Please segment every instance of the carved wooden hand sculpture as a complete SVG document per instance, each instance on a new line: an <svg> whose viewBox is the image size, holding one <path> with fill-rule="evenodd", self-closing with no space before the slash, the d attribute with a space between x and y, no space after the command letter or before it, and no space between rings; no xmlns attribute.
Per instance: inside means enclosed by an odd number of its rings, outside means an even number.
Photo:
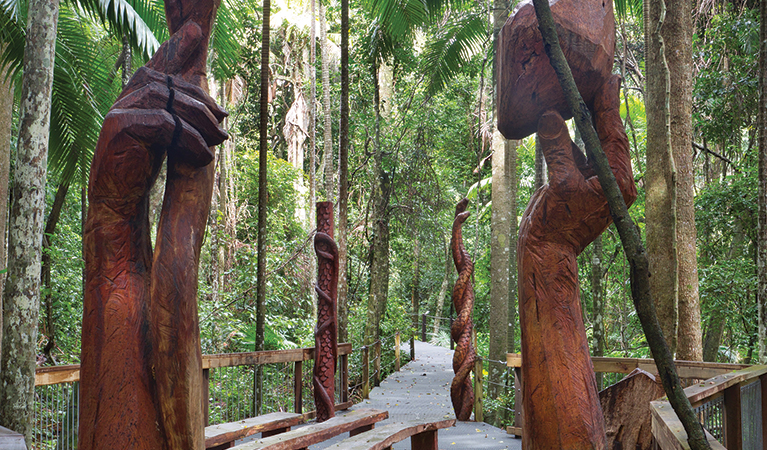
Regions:
<svg viewBox="0 0 767 450"><path fill-rule="evenodd" d="M83 237L86 268L81 365L81 406L79 444L81 450L116 448L145 449L203 449L200 351L196 304L196 267L210 192L206 184L213 156L210 146L219 144L228 137L218 124L226 114L198 83L207 52L210 24L203 15L215 13L215 2L199 1L204 14L191 20L179 13L180 3L169 0L166 4L173 37L164 43L146 66L137 71L106 117L93 159L89 185L89 209ZM166 153L168 157L168 181L154 259L149 235L148 210L149 194ZM186 12L194 16L194 7Z"/></svg>
<svg viewBox="0 0 767 450"><path fill-rule="evenodd" d="M580 150L571 141L565 124L558 112L548 111L541 118L537 127L541 145L549 170L549 183L536 192L523 216L518 247L520 320L522 325L522 349L523 407L525 418L524 449L582 449L605 448L604 422L597 392L581 310L576 256L612 222L608 207L597 179ZM597 91L593 111L597 133L627 204L631 204L636 197L626 135L619 116L619 77L613 76Z"/></svg>

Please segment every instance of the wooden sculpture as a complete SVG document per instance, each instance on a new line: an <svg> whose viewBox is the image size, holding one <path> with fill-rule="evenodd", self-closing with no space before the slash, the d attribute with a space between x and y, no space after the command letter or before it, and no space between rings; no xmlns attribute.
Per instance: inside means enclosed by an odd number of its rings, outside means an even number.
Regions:
<svg viewBox="0 0 767 450"><path fill-rule="evenodd" d="M318 296L318 303L317 326L315 330L315 346L316 356L314 361L313 380L314 396L318 422L322 422L335 416L335 369L337 358L337 314L336 310L338 277L338 248L333 238L334 226L333 202L317 202L317 229L314 241L315 249L318 259L318 278L315 290Z"/></svg>
<svg viewBox="0 0 767 450"><path fill-rule="evenodd" d="M598 181L580 149L572 143L565 123L557 111L549 111L542 116L538 125L538 134L549 171L549 182L535 193L522 218L518 248L520 319L522 327L522 349L523 407L525 418L524 449L605 449L605 429L581 311L576 256L610 224L611 218L607 204ZM592 109L597 133L626 202L629 206L636 197L626 135L619 114L619 77L613 76L596 91Z"/></svg>
<svg viewBox="0 0 767 450"><path fill-rule="evenodd" d="M228 137L218 124L227 115L208 94L205 66L211 28L218 5L218 0L165 0L166 16L172 37L164 43L150 61L134 75L105 118L93 160L89 183L89 209L84 231L84 248L86 269L81 362L81 412L79 426L79 449L86 450L121 448L139 450L204 449L201 354L196 299L198 261L212 192L214 147ZM166 154L168 177L153 255L148 218L149 193Z"/></svg>
<svg viewBox="0 0 767 450"><path fill-rule="evenodd" d="M464 245L462 237L462 225L470 214L466 210L469 199L463 198L456 206L455 218L453 224L451 245L452 253L458 276L452 292L452 301L458 316L451 326L451 336L456 345L453 360L453 369L455 374L451 386L451 399L457 419L461 421L468 421L471 417L474 401L474 394L470 378L470 374L474 366L476 355L472 340L473 325L472 320L472 313L474 302L474 294L472 280L474 265Z"/></svg>
<svg viewBox="0 0 767 450"><path fill-rule="evenodd" d="M498 82L500 93L498 103L498 128L507 139L521 139L535 132L541 115L548 110L555 110L566 119L572 117L564 97L562 90L545 52L534 9L532 3L525 3L509 18L502 29L498 54L499 61ZM585 103L591 108L596 94L612 70L615 42L615 28L612 2L596 0L552 0L550 4L564 53Z"/></svg>

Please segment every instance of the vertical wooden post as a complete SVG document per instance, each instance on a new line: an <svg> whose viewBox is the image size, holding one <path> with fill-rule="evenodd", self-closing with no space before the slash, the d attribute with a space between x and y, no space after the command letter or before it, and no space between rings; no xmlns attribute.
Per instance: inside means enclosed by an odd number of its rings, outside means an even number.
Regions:
<svg viewBox="0 0 767 450"><path fill-rule="evenodd" d="M515 437L521 438L524 431L524 426L523 403L522 398L523 394L522 385L523 380L520 367L514 367L514 384L515 396L514 427L520 431L519 434L515 434Z"/></svg>
<svg viewBox="0 0 767 450"><path fill-rule="evenodd" d="M725 420L725 447L729 450L740 450L742 447L742 432L741 409L741 385L737 384L724 390Z"/></svg>
<svg viewBox="0 0 767 450"><path fill-rule="evenodd" d="M203 423L206 428L209 424L209 385L210 369L203 369L202 382L202 403Z"/></svg>
<svg viewBox="0 0 767 450"><path fill-rule="evenodd" d="M483 363L481 357L477 354L474 364L474 414L476 422L484 422L483 411L483 385L482 387L483 379ZM474 347L477 348L477 335L476 330L472 330Z"/></svg>
<svg viewBox="0 0 767 450"><path fill-rule="evenodd" d="M369 373L369 346L363 346L362 349L362 395L364 399L368 399L370 390Z"/></svg>
<svg viewBox="0 0 767 450"><path fill-rule="evenodd" d="M302 395L303 381L303 361L295 361L294 366L294 412L299 414L303 413Z"/></svg>
<svg viewBox="0 0 767 450"><path fill-rule="evenodd" d="M374 351L375 349L375 356L374 371L375 369L374 386L380 386L381 376L381 366L382 344L380 339L375 344Z"/></svg>
<svg viewBox="0 0 767 450"><path fill-rule="evenodd" d="M761 417L762 421L761 425L762 433L762 449L767 450L767 375L760 376L761 390Z"/></svg>
<svg viewBox="0 0 767 450"><path fill-rule="evenodd" d="M415 332L414 330L411 334L410 341L410 357L411 361L415 360Z"/></svg>
<svg viewBox="0 0 767 450"><path fill-rule="evenodd" d="M340 398L340 402L344 403L349 401L349 383L348 360L348 355L345 354L340 356L341 389Z"/></svg>
<svg viewBox="0 0 767 450"><path fill-rule="evenodd" d="M411 438L411 449L428 450L438 450L438 430L431 430L429 431L425 431L419 434L413 435Z"/></svg>
<svg viewBox="0 0 767 450"><path fill-rule="evenodd" d="M400 333L398 330L395 334L395 371L399 371L400 369Z"/></svg>

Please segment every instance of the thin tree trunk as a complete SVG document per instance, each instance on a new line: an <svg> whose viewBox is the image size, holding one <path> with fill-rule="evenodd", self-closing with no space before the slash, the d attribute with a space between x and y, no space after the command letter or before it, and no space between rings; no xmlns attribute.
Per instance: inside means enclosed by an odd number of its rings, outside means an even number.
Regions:
<svg viewBox="0 0 767 450"><path fill-rule="evenodd" d="M266 263L267 193L267 157L269 149L268 134L269 115L268 110L269 75L270 8L270 0L263 0L262 46L261 51L260 96L260 133L259 166L258 222L257 247L257 309L255 351L264 350L266 297ZM256 408L255 414L261 414L262 397L263 373L259 366L256 375Z"/></svg>
<svg viewBox="0 0 767 450"><path fill-rule="evenodd" d="M507 171L510 177L508 183L510 202L510 224L511 232L509 236L509 275L507 313L507 317L508 321L506 338L507 344L507 352L516 352L516 347L515 335L518 328L517 321L517 300L518 290L517 279L518 275L517 258L518 229L517 214L517 197L519 182L517 176L517 150L519 141L508 141L507 139L506 144Z"/></svg>
<svg viewBox="0 0 767 450"><path fill-rule="evenodd" d="M317 196L316 191L317 187L316 176L316 120L317 122L316 96L316 0L311 0L311 18L312 16L310 31L310 62L309 66L310 84L310 123L309 127L310 147L309 164L310 168L308 216L309 218L308 229L311 230L316 226L316 206ZM309 257L310 267L311 286L315 285L317 281L317 264L316 259ZM317 296L313 288L309 291L312 299L312 322L316 321L317 313Z"/></svg>
<svg viewBox="0 0 767 450"><path fill-rule="evenodd" d="M444 255L445 261L445 268L443 280L436 301L434 315L435 317L433 325L433 330L432 334L435 339L439 336L440 322L440 316L441 316L445 298L447 294L450 281L450 277L452 273L451 257L446 246Z"/></svg>
<svg viewBox="0 0 767 450"><path fill-rule="evenodd" d="M535 139L535 151L534 174L534 190L538 190L547 182L546 165L543 154L540 147L539 137L536 132Z"/></svg>
<svg viewBox="0 0 767 450"><path fill-rule="evenodd" d="M331 114L330 91L329 57L326 18L326 12L321 0L319 5L320 21L320 38L322 65L323 107L324 131L324 144L323 148L324 160L324 181L327 201L333 201L334 188L333 185L333 154L332 137Z"/></svg>
<svg viewBox="0 0 767 450"><path fill-rule="evenodd" d="M691 3L685 0L665 0L669 2L666 19L661 30L668 48L666 52L670 79L669 111L670 117L670 138L676 178L675 200L676 214L676 232L678 311L677 358L685 360L702 361L702 339L696 245L697 234L694 215L694 183L692 137L692 30Z"/></svg>
<svg viewBox="0 0 767 450"><path fill-rule="evenodd" d="M760 364L767 364L767 0L760 0L760 28L759 79L758 136L758 164L759 180L758 203L758 231L757 246L758 260L757 264L758 282L758 358Z"/></svg>
<svg viewBox="0 0 767 450"><path fill-rule="evenodd" d="M388 175L383 166L383 150L381 146L381 99L378 80L378 64L375 62L373 69L374 78L375 138L374 161L372 174L373 188L372 197L373 211L371 219L373 234L370 245L370 284L368 300L368 307L365 334L365 343L368 345L378 340L380 335L380 322L385 311L388 293L389 269L389 212L388 207L390 191L390 181Z"/></svg>
<svg viewBox="0 0 767 450"><path fill-rule="evenodd" d="M55 233L62 209L65 203L69 187L69 184L63 183L58 186L51 210L48 216L44 230L43 241L43 250L41 272L42 270L41 282L47 291L44 302L46 310L46 331L47 342L44 348L47 364L55 365L51 352L55 345L55 319L53 313L53 298L51 290L51 257L49 251L52 237Z"/></svg>
<svg viewBox="0 0 767 450"><path fill-rule="evenodd" d="M57 0L30 0L28 10L22 89L21 119L15 166L8 248L9 263L3 303L3 357L0 366L0 425L24 434L27 446L31 448L32 428L32 413L34 409L34 386L35 362L40 296L40 273L50 115L57 23L59 6Z"/></svg>
<svg viewBox="0 0 767 450"><path fill-rule="evenodd" d="M632 295L636 311L654 358L662 384L673 409L681 421L688 436L688 442L692 450L701 450L710 448L700 423L682 387L673 362L673 356L663 336L656 314L649 281L650 276L648 259L638 229L630 217L624 200L592 124L590 114L579 94L561 48L548 2L544 0L533 0L546 50L565 94L570 110L573 114L575 122L583 137L589 159L593 164L609 206L614 224L618 230L631 270L631 281Z"/></svg>
<svg viewBox="0 0 767 450"><path fill-rule="evenodd" d="M592 356L604 356L605 344L604 312L605 308L602 283L602 279L604 274L603 253L603 240L601 235L593 241L591 247L592 251L591 268L591 285L593 304L593 339ZM599 372L595 374L598 390L602 390L603 386L603 374Z"/></svg>
<svg viewBox="0 0 767 450"><path fill-rule="evenodd" d="M411 302L412 320L411 322L413 329L418 329L419 318L420 294L419 288L420 278L420 249L416 226L416 229L412 231L415 237L413 252L414 261L413 266L413 279L411 289Z"/></svg>
<svg viewBox="0 0 767 450"><path fill-rule="evenodd" d="M0 70L0 266L2 270L6 269L6 253L8 214L9 177L10 173L11 134L13 118L13 89L12 80L6 78L7 70ZM2 300L6 275L4 271L0 276L0 360L2 356L2 337L3 313ZM0 46L0 54L4 50L4 46Z"/></svg>
<svg viewBox="0 0 767 450"><path fill-rule="evenodd" d="M339 137L339 193L338 208L339 212L338 223L339 268L338 291L338 323L339 342L348 342L348 308L347 299L348 291L347 268L348 255L347 251L348 217L348 160L349 138L349 44L349 0L342 0L341 27L341 93Z"/></svg>
<svg viewBox="0 0 767 450"><path fill-rule="evenodd" d="M670 77L662 33L666 12L665 0L645 0L645 34L647 76L646 81L647 132L646 199L646 219L647 249L652 276L650 282L664 336L672 353L676 352L678 317L676 227L676 189L675 170L670 138L670 117L669 113Z"/></svg>

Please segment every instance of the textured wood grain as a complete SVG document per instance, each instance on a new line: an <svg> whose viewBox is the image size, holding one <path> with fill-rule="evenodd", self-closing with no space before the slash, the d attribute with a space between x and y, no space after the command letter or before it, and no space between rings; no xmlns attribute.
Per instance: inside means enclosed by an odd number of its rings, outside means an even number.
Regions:
<svg viewBox="0 0 767 450"><path fill-rule="evenodd" d="M437 450L436 442L436 430L455 426L455 419L441 421L433 422L408 421L389 424L344 440L327 448L327 450L384 450L389 448L394 444L410 437L414 438L417 442L412 444L410 448L421 450Z"/></svg>
<svg viewBox="0 0 767 450"><path fill-rule="evenodd" d="M518 248L520 318L522 329L522 366L524 423L523 448L528 449L582 449L605 448L604 424L598 397L580 305L576 256L607 227L611 220L607 203L597 179L581 151L571 142L566 125L558 113L551 111L543 115L537 127L541 145L549 170L549 183L535 193L522 218ZM628 151L628 141L620 119L618 101L619 79L613 76L597 93L593 110L597 131L626 203L631 205L636 195Z"/></svg>
<svg viewBox="0 0 767 450"><path fill-rule="evenodd" d="M204 432L205 438L205 447L209 448L236 441L255 434L277 430L292 427L304 423L304 418L302 414L279 412L275 412L247 419L240 421L210 426L206 427Z"/></svg>
<svg viewBox="0 0 767 450"><path fill-rule="evenodd" d="M335 370L337 359L337 297L338 275L338 248L333 238L334 226L333 202L317 202L317 231L314 239L317 258L318 277L315 287L318 300L317 324L315 330L315 347L317 351L313 369L313 391L318 422L322 422L334 416L335 392Z"/></svg>
<svg viewBox="0 0 767 450"><path fill-rule="evenodd" d="M359 428L369 426L388 418L388 412L374 409L358 409L332 418L321 423L317 423L303 427L285 433L232 447L238 450L286 450L303 449L346 432L352 432Z"/></svg>
<svg viewBox="0 0 767 450"><path fill-rule="evenodd" d="M218 4L217 0L191 1L168 0L165 4L171 36L144 67L136 72L105 119L94 156L89 183L89 209L84 234L86 268L81 365L81 406L79 448L85 450L106 448L157 449L203 449L202 370L196 302L197 268L212 189L212 147L228 137L218 125L226 114L207 93L205 68L210 30ZM148 195L167 154L168 174L155 251L151 247L148 218Z"/></svg>
<svg viewBox="0 0 767 450"><path fill-rule="evenodd" d="M605 389L599 393L600 400L605 419L605 427L608 449L620 448L640 450L648 450L652 448L653 439L651 431L651 423L650 402L663 396L664 392L660 382L651 374L640 369L636 369L627 376L617 383Z"/></svg>
<svg viewBox="0 0 767 450"><path fill-rule="evenodd" d="M521 139L536 131L539 117L548 110L555 110L566 119L571 117L561 88L544 49L532 3L525 3L509 18L501 31L498 55L499 61L498 81L499 85L498 128L507 139ZM581 95L590 109L599 89L611 73L615 43L615 28L612 2L604 2L597 0L587 0L576 2L572 0L555 0L550 3L562 47Z"/></svg>
<svg viewBox="0 0 767 450"><path fill-rule="evenodd" d="M451 325L451 337L455 344L455 349L452 364L455 375L451 384L451 400L457 419L463 421L469 421L474 405L474 393L470 378L470 374L474 366L476 355L472 340L472 333L473 329L472 316L474 302L473 277L474 265L464 245L462 235L462 225L470 214L466 210L468 203L468 199L464 198L456 204L455 217L453 223L451 245L453 260L458 273L458 277L455 283L452 294L452 300L457 316Z"/></svg>

